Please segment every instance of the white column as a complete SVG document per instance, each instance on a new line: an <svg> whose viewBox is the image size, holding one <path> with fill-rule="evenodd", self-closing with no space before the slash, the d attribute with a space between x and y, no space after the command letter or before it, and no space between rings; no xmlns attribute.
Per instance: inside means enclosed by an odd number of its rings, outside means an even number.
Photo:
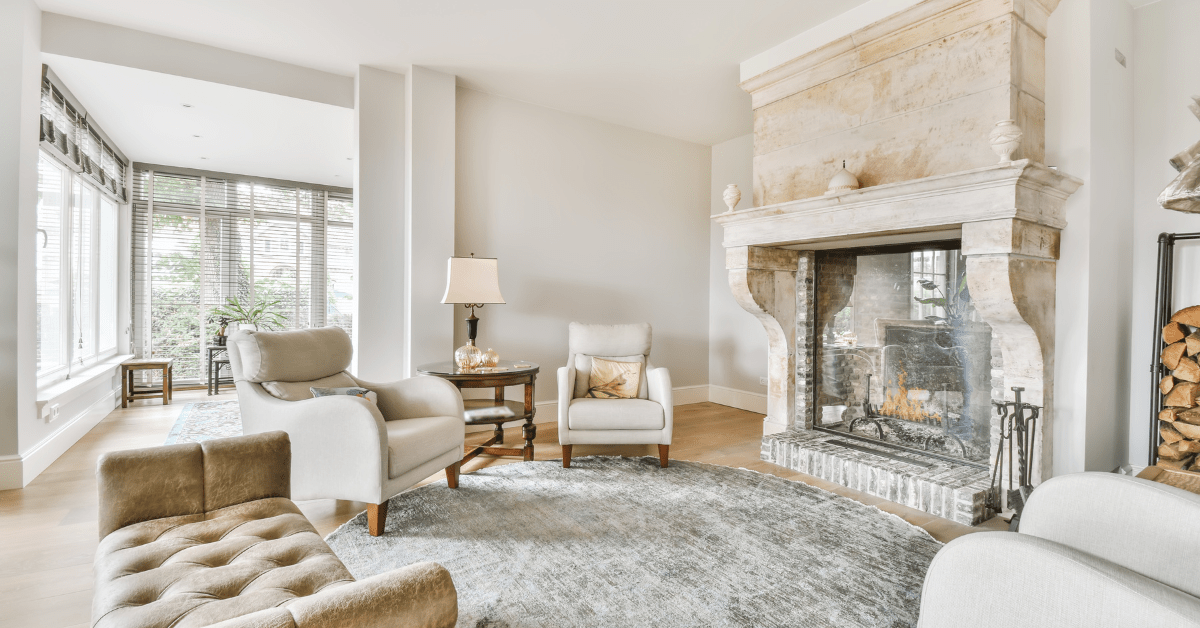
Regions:
<svg viewBox="0 0 1200 628"><path fill-rule="evenodd" d="M389 381L402 378L405 373L405 349L404 334L406 249L405 204L406 199L405 76L364 66L359 66L355 84L355 242L356 314L354 332L356 363L353 367L356 374L368 380Z"/></svg>
<svg viewBox="0 0 1200 628"><path fill-rule="evenodd" d="M411 66L406 76L405 88L406 108L406 159L407 163L405 229L406 238L405 293L409 306L405 326L405 344L408 348L405 374L412 375L420 364L451 359L454 348L453 331L454 316L461 313L453 306L441 304L446 280L446 260L455 253L455 133L456 77L419 66Z"/></svg>
<svg viewBox="0 0 1200 628"><path fill-rule="evenodd" d="M0 221L6 228L0 230L0 489L18 488L25 485L19 453L32 447L40 426L36 424L36 323L35 252L40 93L40 31L41 13L32 0L12 0L0 3Z"/></svg>

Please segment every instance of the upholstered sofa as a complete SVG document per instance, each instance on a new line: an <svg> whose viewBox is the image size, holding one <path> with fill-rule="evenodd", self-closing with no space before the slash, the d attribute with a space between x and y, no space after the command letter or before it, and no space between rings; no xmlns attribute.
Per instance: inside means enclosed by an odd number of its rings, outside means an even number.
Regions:
<svg viewBox="0 0 1200 628"><path fill-rule="evenodd" d="M919 628L1114 628L1134 626L1200 628L1200 579L1197 575L1197 560L1200 556L1200 496L1156 482L1108 473L1077 473L1054 478L1040 485L1032 494L1020 519L1020 532L985 532L970 534L950 542L936 554L924 581L919 622Z"/></svg>
<svg viewBox="0 0 1200 628"><path fill-rule="evenodd" d="M457 595L448 571L435 563L421 563L356 581L290 499L290 443L285 432L272 433L110 453L102 456L98 464L100 542L94 563L95 585L92 616L93 628L193 627L216 626L222 628L453 627L457 619Z"/></svg>
<svg viewBox="0 0 1200 628"><path fill-rule="evenodd" d="M384 532L388 500L444 468L449 488L457 488L459 468L464 453L465 425L462 396L453 384L436 377L416 377L389 383L372 383L346 373L354 351L348 334L338 327L321 328L278 332L240 330L228 339L230 361L239 401L243 433L250 434L276 430L288 432L293 446L292 489L297 500L337 499L367 502L369 532L376 537ZM340 395L313 398L310 388L364 387L378 395L376 401L354 396Z"/></svg>

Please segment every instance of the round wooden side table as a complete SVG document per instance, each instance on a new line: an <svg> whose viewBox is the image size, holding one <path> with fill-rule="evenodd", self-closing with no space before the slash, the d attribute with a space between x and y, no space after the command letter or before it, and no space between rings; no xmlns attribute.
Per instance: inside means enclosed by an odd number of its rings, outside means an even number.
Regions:
<svg viewBox="0 0 1200 628"><path fill-rule="evenodd" d="M464 400L465 410L503 406L513 411L514 416L499 418L486 418L466 421L469 425L492 424L494 431L492 438L478 446L468 447L462 460L463 465L480 454L503 456L521 455L525 461L533 460L534 450L533 441L536 436L536 428L533 422L535 413L534 398L535 379L540 367L536 363L501 360L497 368L462 371L451 361L421 365L417 369L418 374L440 377L449 381L459 388L495 388L494 400L482 399ZM522 436L525 442L523 447L516 448L497 447L504 442L503 423L523 419ZM505 400L505 386L525 385L524 401Z"/></svg>

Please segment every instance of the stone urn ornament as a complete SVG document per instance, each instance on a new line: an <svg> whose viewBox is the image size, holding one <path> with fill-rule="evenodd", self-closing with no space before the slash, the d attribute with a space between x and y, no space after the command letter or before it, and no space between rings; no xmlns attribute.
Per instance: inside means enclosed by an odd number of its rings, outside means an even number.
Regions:
<svg viewBox="0 0 1200 628"><path fill-rule="evenodd" d="M832 178L824 195L831 195L859 189L860 183L855 175L846 169L846 162L844 159L842 167Z"/></svg>
<svg viewBox="0 0 1200 628"><path fill-rule="evenodd" d="M736 184L728 184L723 193L723 200L729 208L730 212L734 211L735 207L741 201L742 193Z"/></svg>
<svg viewBox="0 0 1200 628"><path fill-rule="evenodd" d="M989 135L989 142L993 150L1000 158L999 164L1008 164L1012 162L1012 156L1020 145L1020 141L1023 136L1023 130L1012 120L1004 120L997 123Z"/></svg>

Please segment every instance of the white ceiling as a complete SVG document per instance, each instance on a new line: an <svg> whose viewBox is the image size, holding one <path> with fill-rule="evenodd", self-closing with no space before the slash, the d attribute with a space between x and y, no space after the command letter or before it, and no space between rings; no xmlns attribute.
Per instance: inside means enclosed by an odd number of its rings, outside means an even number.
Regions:
<svg viewBox="0 0 1200 628"><path fill-rule="evenodd" d="M353 77L359 64L403 73L410 63L457 75L462 86L707 145L748 133L752 123L749 97L738 88L740 62L864 2L859 0L462 0L447 3L422 0L206 0L37 0L43 10L154 33ZM74 90L82 92L64 72L63 77ZM114 127L110 132L118 140L124 136Z"/></svg>
<svg viewBox="0 0 1200 628"><path fill-rule="evenodd" d="M59 76L98 124L133 161L352 188L353 184L353 110L340 107L165 74L43 53L44 62Z"/></svg>

